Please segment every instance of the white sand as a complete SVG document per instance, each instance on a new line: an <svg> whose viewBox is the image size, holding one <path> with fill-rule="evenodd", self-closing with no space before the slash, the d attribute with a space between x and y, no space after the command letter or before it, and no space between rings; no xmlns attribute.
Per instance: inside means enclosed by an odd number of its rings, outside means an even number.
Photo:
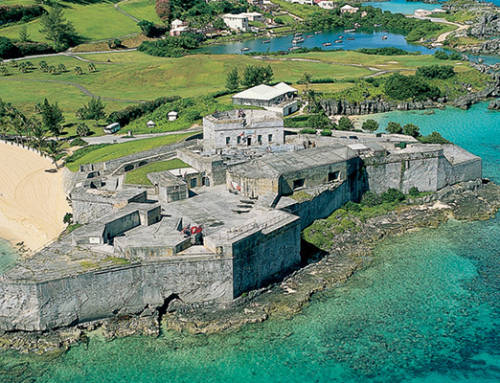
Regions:
<svg viewBox="0 0 500 383"><path fill-rule="evenodd" d="M63 218L66 212L71 211L66 199L63 189L62 172L52 173L45 172L45 170L55 168L50 159L43 158L34 152L0 141L0 237L14 243L24 241L26 247L32 250L37 250L54 240L64 229Z"/></svg>

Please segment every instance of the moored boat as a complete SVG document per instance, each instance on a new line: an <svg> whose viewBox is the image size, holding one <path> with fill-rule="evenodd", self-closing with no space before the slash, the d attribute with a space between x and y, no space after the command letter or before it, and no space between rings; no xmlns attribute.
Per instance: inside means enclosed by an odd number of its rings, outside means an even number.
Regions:
<svg viewBox="0 0 500 383"><path fill-rule="evenodd" d="M321 44L324 46L330 46L333 44L329 42L326 42Z"/></svg>
<svg viewBox="0 0 500 383"><path fill-rule="evenodd" d="M246 47L245 47L240 49L242 50L240 51L245 52L250 50L250 48Z"/></svg>

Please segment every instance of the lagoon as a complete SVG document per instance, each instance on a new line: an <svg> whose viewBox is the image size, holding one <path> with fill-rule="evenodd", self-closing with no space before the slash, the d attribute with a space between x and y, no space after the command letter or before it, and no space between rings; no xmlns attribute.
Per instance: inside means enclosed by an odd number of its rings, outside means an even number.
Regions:
<svg viewBox="0 0 500 383"><path fill-rule="evenodd" d="M389 11L392 13L401 13L406 15L410 15L414 13L417 9L421 9L430 10L441 9L441 5L439 3L433 4L426 3L419 1L413 2L409 2L405 0L389 0L391 1L370 2L366 2L361 5L370 6L382 9L382 11Z"/></svg>

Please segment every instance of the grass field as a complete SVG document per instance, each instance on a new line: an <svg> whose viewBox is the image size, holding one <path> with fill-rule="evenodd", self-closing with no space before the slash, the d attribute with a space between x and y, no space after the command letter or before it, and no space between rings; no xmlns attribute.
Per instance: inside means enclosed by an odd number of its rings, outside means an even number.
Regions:
<svg viewBox="0 0 500 383"><path fill-rule="evenodd" d="M9 64L10 76L0 77L0 97L4 100L12 103L28 114L33 113L35 104L47 97L51 102L58 102L63 110L68 123L76 122L75 111L90 99L79 86L94 95L102 97L108 112L123 108L130 104L163 96L193 97L208 94L225 89L226 75L233 67L237 67L241 73L246 65L272 65L275 81L285 81L296 85L306 72L311 74L312 79L327 78L335 79L335 83L310 85L313 90L330 94L345 90L356 85L351 81L377 73L399 71L406 74L415 72L417 66L453 64L460 75L459 80L466 79L477 85L485 81L485 77L465 63L439 60L429 55L382 56L362 54L357 52L336 51L338 52L313 52L283 56L270 56L262 60L243 55L191 55L180 58L168 58L154 57L138 52L129 52L81 55L82 59L95 61L97 69L97 73L88 73L86 63L73 57L57 56L43 59L50 65L64 64L69 71L56 75L41 72L37 67L42 59L30 59L36 69L29 73L21 73ZM76 65L84 68L85 74L77 75L73 70ZM217 101L228 104L232 101L229 96ZM177 129L189 128L189 124L181 126L179 122ZM138 127L142 126L144 121L137 121ZM96 134L102 134L102 129L97 129Z"/></svg>
<svg viewBox="0 0 500 383"><path fill-rule="evenodd" d="M141 20L147 20L161 25L163 23L160 19L156 13L155 8L155 0L126 0L119 3L120 8L137 18Z"/></svg>
<svg viewBox="0 0 500 383"><path fill-rule="evenodd" d="M195 133L186 133L184 134L177 134L132 141L124 143L108 145L102 146L103 145L88 146L76 151L68 161L67 166L73 172L78 170L80 165L99 162L107 161L143 151L149 150L160 146L167 145L182 141L194 134Z"/></svg>
<svg viewBox="0 0 500 383"><path fill-rule="evenodd" d="M99 2L72 2L58 1L64 8L64 12L65 18L73 24L78 35L82 37L85 41L90 41L125 36L134 33L139 33L140 29L132 19L117 11L114 7L114 2L109 0L103 0ZM41 26L39 19L26 23L29 38L34 41L46 41L45 37L40 33ZM23 24L17 24L0 29L0 36L5 36L17 40ZM15 4L28 4L33 2L16 1Z"/></svg>
<svg viewBox="0 0 500 383"><path fill-rule="evenodd" d="M170 160L151 163L126 173L125 180L125 184L146 185L152 185L147 176L150 173L158 172L175 169L189 167L189 166L179 159L175 158L175 159Z"/></svg>

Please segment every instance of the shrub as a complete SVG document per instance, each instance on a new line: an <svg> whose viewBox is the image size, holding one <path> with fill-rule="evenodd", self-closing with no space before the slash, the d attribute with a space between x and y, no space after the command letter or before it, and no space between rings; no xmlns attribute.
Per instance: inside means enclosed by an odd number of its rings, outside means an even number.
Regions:
<svg viewBox="0 0 500 383"><path fill-rule="evenodd" d="M199 48L200 43L204 38L202 34L186 33L181 36L175 37L168 36L163 39L155 41L144 41L138 48L139 51L155 56L164 57L180 57L187 54L188 50Z"/></svg>
<svg viewBox="0 0 500 383"><path fill-rule="evenodd" d="M167 21L169 20L170 12L170 1L168 0L156 0L155 5L155 10L157 14L162 21Z"/></svg>
<svg viewBox="0 0 500 383"><path fill-rule="evenodd" d="M322 114L314 114L309 117L308 122L309 126L314 129L324 129L329 127L330 125L330 121L328 117L326 115Z"/></svg>
<svg viewBox="0 0 500 383"><path fill-rule="evenodd" d="M396 189L392 188L389 188L386 192L382 193L381 197L382 201L387 203L398 202L402 201L405 199L405 195L400 191Z"/></svg>
<svg viewBox="0 0 500 383"><path fill-rule="evenodd" d="M0 36L0 58L5 59L14 58L19 56L20 54L19 50L11 41L11 40L5 37Z"/></svg>
<svg viewBox="0 0 500 383"><path fill-rule="evenodd" d="M413 124L405 124L403 128L403 134L406 135L414 137L419 137L420 135L419 127Z"/></svg>
<svg viewBox="0 0 500 383"><path fill-rule="evenodd" d="M410 188L408 194L410 195L408 196L414 197L418 197L420 192L419 191L417 187L414 187Z"/></svg>
<svg viewBox="0 0 500 383"><path fill-rule="evenodd" d="M338 123L338 129L340 130L349 131L353 130L354 127L353 124L349 118L345 116L344 116L342 117L341 117Z"/></svg>
<svg viewBox="0 0 500 383"><path fill-rule="evenodd" d="M146 20L142 20L137 24L141 29L144 35L148 37L159 37L165 34L167 28L163 26L158 26L151 22Z"/></svg>
<svg viewBox="0 0 500 383"><path fill-rule="evenodd" d="M449 58L448 54L446 52L439 50L434 53L434 57L441 60L448 60Z"/></svg>
<svg viewBox="0 0 500 383"><path fill-rule="evenodd" d="M403 131L401 124L392 121L390 122L389 122L387 127L386 130L388 133L393 134L401 134Z"/></svg>
<svg viewBox="0 0 500 383"><path fill-rule="evenodd" d="M108 123L119 122L122 127L129 123L131 121L135 119L140 117L145 114L153 111L162 105L166 104L166 103L175 101L181 98L177 96L172 96L170 97L161 97L151 101L145 102L141 104L136 105L127 107L121 110L113 112L108 116L107 121Z"/></svg>
<svg viewBox="0 0 500 383"><path fill-rule="evenodd" d="M391 47L385 47L381 48L363 48L356 50L359 52L364 54L375 55L384 55L388 56L397 55L414 55L415 53L404 50L399 48Z"/></svg>
<svg viewBox="0 0 500 383"><path fill-rule="evenodd" d="M0 6L0 25L17 22L21 21L25 23L35 18L40 16L46 12L42 6L38 5L29 5L25 6L17 5L12 5L8 6Z"/></svg>
<svg viewBox="0 0 500 383"><path fill-rule="evenodd" d="M447 79L453 77L455 73L453 66L449 65L429 65L431 66L418 67L416 73L418 75L427 78L431 79L435 78L442 79Z"/></svg>
<svg viewBox="0 0 500 383"><path fill-rule="evenodd" d="M316 129L308 128L304 128L299 131L300 134L316 134Z"/></svg>
<svg viewBox="0 0 500 383"><path fill-rule="evenodd" d="M369 120L364 121L362 127L363 130L367 130L371 132L372 132L376 131L379 127L379 125L376 121L372 119L367 119Z"/></svg>
<svg viewBox="0 0 500 383"><path fill-rule="evenodd" d="M416 99L414 100L437 99L441 94L440 89L427 83L426 80L419 76L406 76L396 73L386 79L384 90L386 94L390 97L397 100Z"/></svg>
<svg viewBox="0 0 500 383"><path fill-rule="evenodd" d="M91 132L89 128L86 124L82 123L79 123L76 129L77 136L84 137L90 135Z"/></svg>
<svg viewBox="0 0 500 383"><path fill-rule="evenodd" d="M420 142L427 144L449 144L452 143L440 135L440 133L433 131L430 135L417 137Z"/></svg>
<svg viewBox="0 0 500 383"><path fill-rule="evenodd" d="M70 146L72 147L77 146L85 146L89 144L81 138L76 138L70 142Z"/></svg>
<svg viewBox="0 0 500 383"><path fill-rule="evenodd" d="M30 55L44 54L49 53L53 53L54 49L49 45L44 43L36 42L20 42L15 44L19 51L19 57Z"/></svg>
<svg viewBox="0 0 500 383"><path fill-rule="evenodd" d="M321 135L324 136L330 136L332 135L332 131L329 129L325 129L321 130Z"/></svg>
<svg viewBox="0 0 500 383"><path fill-rule="evenodd" d="M362 197L361 204L370 207L372 207L380 204L382 201L381 197L375 193L370 191L368 191L364 193Z"/></svg>

